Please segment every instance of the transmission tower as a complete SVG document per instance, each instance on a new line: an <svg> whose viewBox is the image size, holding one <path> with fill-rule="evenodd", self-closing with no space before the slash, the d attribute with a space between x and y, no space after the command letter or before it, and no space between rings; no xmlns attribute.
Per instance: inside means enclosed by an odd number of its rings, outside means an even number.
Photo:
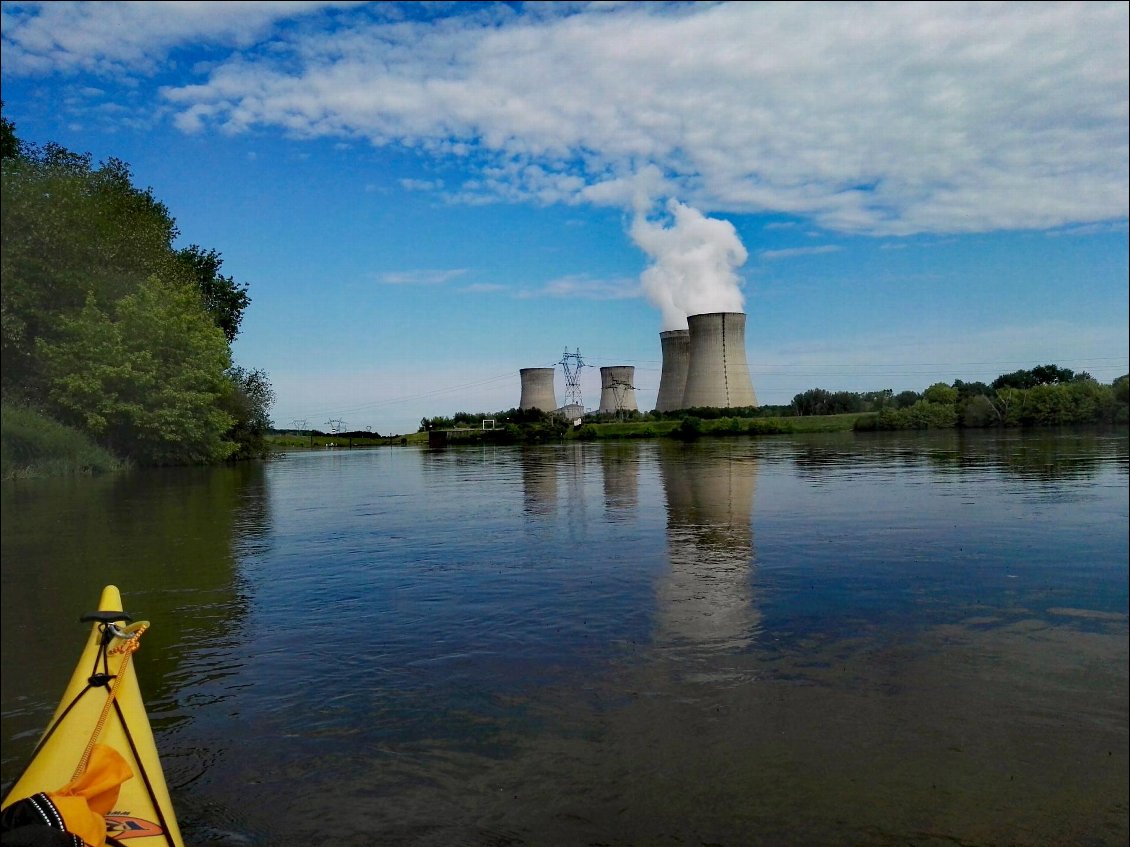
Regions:
<svg viewBox="0 0 1130 847"><path fill-rule="evenodd" d="M617 415L622 420L626 409L626 401L629 395L628 392L636 390L636 388L628 382L620 379L613 379L611 386L615 400Z"/></svg>
<svg viewBox="0 0 1130 847"><path fill-rule="evenodd" d="M575 405L583 407L582 396L579 379L581 369L585 366L578 347L574 353L569 353L567 346L562 359L559 363L563 369L566 382L566 393L565 397L566 405Z"/></svg>

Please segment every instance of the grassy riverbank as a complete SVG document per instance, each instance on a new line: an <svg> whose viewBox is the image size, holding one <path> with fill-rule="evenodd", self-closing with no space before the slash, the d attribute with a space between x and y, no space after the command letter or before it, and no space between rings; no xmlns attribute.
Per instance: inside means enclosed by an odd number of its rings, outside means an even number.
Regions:
<svg viewBox="0 0 1130 847"><path fill-rule="evenodd" d="M24 407L4 404L0 419L0 475L4 479L95 474L118 470L125 466L122 461L95 443L84 434Z"/></svg>
<svg viewBox="0 0 1130 847"><path fill-rule="evenodd" d="M514 426L492 430L460 429L451 444L546 442L552 440L608 440L670 437L683 438L851 431L858 420L873 417L872 413L835 415L744 418L642 420L622 422L586 423L579 427L565 427L552 439L547 438L544 426L538 429L536 438L530 437L524 426ZM374 447L394 444L427 445L428 433L422 432L386 437L347 436L324 434L306 435L276 432L268 435L268 443L274 451L316 449Z"/></svg>

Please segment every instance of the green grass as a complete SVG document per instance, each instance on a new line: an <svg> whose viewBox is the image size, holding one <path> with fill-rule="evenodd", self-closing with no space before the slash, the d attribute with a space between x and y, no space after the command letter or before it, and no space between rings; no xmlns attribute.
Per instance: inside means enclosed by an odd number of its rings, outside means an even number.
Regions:
<svg viewBox="0 0 1130 847"><path fill-rule="evenodd" d="M312 449L322 449L330 446L348 448L381 446L400 443L402 436L380 437L356 437L351 440L340 436L324 435L307 436L276 432L267 434L266 441L271 449L278 452L291 450ZM422 440L426 444L428 436L424 433L403 436L410 442Z"/></svg>
<svg viewBox="0 0 1130 847"><path fill-rule="evenodd" d="M123 462L79 431L25 407L5 404L0 411L0 475L4 479L104 473L122 469Z"/></svg>
<svg viewBox="0 0 1130 847"><path fill-rule="evenodd" d="M701 420L700 436L753 435L851 431L856 420L871 415L867 413L800 417L722 418ZM566 439L577 438L587 440L642 439L672 436L682 423L679 419L600 423L587 423L566 433ZM267 437L272 448L278 451L329 447L332 443L336 447L349 447L349 440L327 435L304 436L275 432ZM366 447L401 443L427 445L428 435L420 432L385 438L354 438L352 447ZM472 437L471 441L484 441Z"/></svg>

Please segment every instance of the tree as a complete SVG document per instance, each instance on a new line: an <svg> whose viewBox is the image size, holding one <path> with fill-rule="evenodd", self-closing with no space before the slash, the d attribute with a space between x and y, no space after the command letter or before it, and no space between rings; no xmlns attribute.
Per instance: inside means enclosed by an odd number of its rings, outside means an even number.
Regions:
<svg viewBox="0 0 1130 847"><path fill-rule="evenodd" d="M902 409L912 406L920 400L921 396L918 392L907 390L900 393L894 397L894 405L896 409Z"/></svg>
<svg viewBox="0 0 1130 847"><path fill-rule="evenodd" d="M21 142L16 136L14 123L5 118L0 115L0 159L16 158L20 155L21 147ZM2 101L0 101L0 110L2 110Z"/></svg>
<svg viewBox="0 0 1130 847"><path fill-rule="evenodd" d="M959 379L954 381L953 388L957 390L959 402L964 402L975 396L987 396L991 395L992 391L989 386L982 382L965 382Z"/></svg>
<svg viewBox="0 0 1130 847"><path fill-rule="evenodd" d="M969 397L961 406L960 423L963 427L974 428L980 428L992 426L1001 422L1000 414L988 396L981 394L976 394Z"/></svg>
<svg viewBox="0 0 1130 847"><path fill-rule="evenodd" d="M216 250L206 250L194 244L179 251L176 255L188 270L200 290L203 305L218 326L223 330L228 341L233 342L238 332L245 309L249 306L251 299L247 292L247 286L236 283L232 277L226 277L218 273L224 261Z"/></svg>
<svg viewBox="0 0 1130 847"><path fill-rule="evenodd" d="M264 370L247 370L237 365L227 369L226 375L230 383L230 389L224 397L223 406L235 421L226 437L237 446L231 457L237 459L265 457L270 451L266 437L272 426L269 410L275 399L275 393Z"/></svg>
<svg viewBox="0 0 1130 847"><path fill-rule="evenodd" d="M105 311L91 294L79 313L63 317L54 340L39 339L36 346L46 374L48 410L57 418L87 431L116 453L149 464L205 463L226 459L237 447L226 437L236 420L221 405L233 388L225 372L230 366L230 353L224 336L200 307L197 292L191 287L151 277L134 294L126 295Z"/></svg>
<svg viewBox="0 0 1130 847"><path fill-rule="evenodd" d="M1073 370L1059 367L1053 364L1038 366L1030 370L1019 370L1011 373L998 376L991 385L992 389L1009 388L1027 389L1035 386L1073 382L1077 377ZM1090 378L1088 374L1081 374L1086 378Z"/></svg>
<svg viewBox="0 0 1130 847"><path fill-rule="evenodd" d="M959 393L956 389L944 383L939 382L932 385L923 392L923 398L926 402L947 405L953 405L958 399Z"/></svg>
<svg viewBox="0 0 1130 847"><path fill-rule="evenodd" d="M151 275L173 278L174 257L171 245L178 231L166 208L148 192L134 189L128 165L113 158L94 169L89 154L76 154L52 143L43 147L20 145L18 157L3 159L0 205L0 272L3 282L0 298L0 353L4 362L2 384L4 394L36 399L45 391L35 354L37 339L55 342L61 316L80 311L91 293L103 308L138 289Z"/></svg>

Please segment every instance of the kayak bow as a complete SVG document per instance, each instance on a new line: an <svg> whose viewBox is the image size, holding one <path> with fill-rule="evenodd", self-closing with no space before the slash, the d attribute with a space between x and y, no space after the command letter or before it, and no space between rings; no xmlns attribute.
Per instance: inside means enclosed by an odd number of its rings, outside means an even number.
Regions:
<svg viewBox="0 0 1130 847"><path fill-rule="evenodd" d="M148 622L135 622L123 611L119 590L113 585L104 587L97 611L81 618L94 624L69 684L51 722L33 752L29 764L0 807L6 810L16 802L47 792L52 799L59 795L68 800L98 776L87 776L94 763L112 759L119 769L122 761L129 768L112 808L102 812L108 844L128 841L127 847L184 847L131 657Z"/></svg>

